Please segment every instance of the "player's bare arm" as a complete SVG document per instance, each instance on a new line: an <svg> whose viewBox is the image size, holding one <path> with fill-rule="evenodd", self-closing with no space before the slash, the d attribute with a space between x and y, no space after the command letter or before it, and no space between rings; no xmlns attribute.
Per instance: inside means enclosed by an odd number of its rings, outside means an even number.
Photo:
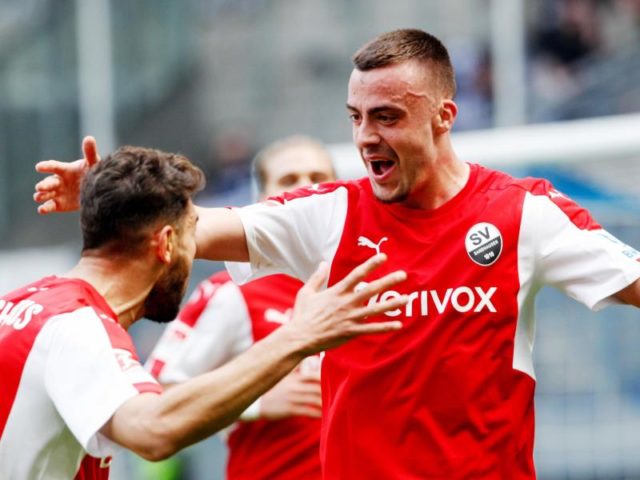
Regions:
<svg viewBox="0 0 640 480"><path fill-rule="evenodd" d="M197 207L199 219L196 231L196 243L197 247L196 258L211 260L219 260L245 262L249 260L249 255L244 228L238 214L230 208L207 208Z"/></svg>
<svg viewBox="0 0 640 480"><path fill-rule="evenodd" d="M82 145L83 158L72 162L64 162L56 160L48 160L40 162L36 165L36 171L49 175L35 185L34 200L39 203L38 213L43 214L75 211L80 208L80 187L85 174L88 170L100 160L95 139L89 136L84 138ZM240 220L236 213L229 209L221 208L198 208L199 221L196 234L197 244L197 258L213 260L245 261L249 260L244 231Z"/></svg>
<svg viewBox="0 0 640 480"><path fill-rule="evenodd" d="M359 335L388 332L402 328L399 321L362 322L365 318L398 308L406 303L405 296L370 305L365 304L368 298L405 279L406 273L397 271L371 282L363 289L355 293L355 287L386 259L385 254L375 256L356 268L342 280L329 288L321 290L328 274L328 267L324 263L298 293L292 320L242 354L218 369L174 386L161 395L141 394L122 405L100 431L109 438L149 460L161 460L187 446L203 439L231 423L260 395L269 389L294 368L304 357L341 344Z"/></svg>
<svg viewBox="0 0 640 480"><path fill-rule="evenodd" d="M615 297L623 303L634 306L640 308L640 278L618 292Z"/></svg>

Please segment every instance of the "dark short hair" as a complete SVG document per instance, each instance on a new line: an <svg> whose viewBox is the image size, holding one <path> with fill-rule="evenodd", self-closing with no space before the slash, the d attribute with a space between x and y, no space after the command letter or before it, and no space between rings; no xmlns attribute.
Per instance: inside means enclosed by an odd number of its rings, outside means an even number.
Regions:
<svg viewBox="0 0 640 480"><path fill-rule="evenodd" d="M418 29L401 29L382 34L367 43L357 50L351 59L357 70L366 71L411 60L417 60L435 66L437 78L445 94L451 98L455 95L456 87L454 70L447 50L443 43L433 35Z"/></svg>
<svg viewBox="0 0 640 480"><path fill-rule="evenodd" d="M83 250L107 247L120 253L135 252L147 237L149 228L161 222L178 225L184 216L191 197L204 186L204 174L184 156L152 149L124 145L89 170L81 185L81 210L80 215L83 240Z"/></svg>

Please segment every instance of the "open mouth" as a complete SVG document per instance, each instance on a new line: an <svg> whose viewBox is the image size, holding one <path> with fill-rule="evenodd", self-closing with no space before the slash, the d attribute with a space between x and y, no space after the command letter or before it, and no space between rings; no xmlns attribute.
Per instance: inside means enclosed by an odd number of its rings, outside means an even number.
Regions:
<svg viewBox="0 0 640 480"><path fill-rule="evenodd" d="M371 160L370 163L372 171L376 176L383 176L393 168L395 164L395 162L391 160Z"/></svg>

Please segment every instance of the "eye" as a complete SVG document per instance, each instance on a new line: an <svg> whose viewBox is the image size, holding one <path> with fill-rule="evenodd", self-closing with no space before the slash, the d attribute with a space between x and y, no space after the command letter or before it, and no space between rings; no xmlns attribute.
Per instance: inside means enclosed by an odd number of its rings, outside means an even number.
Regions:
<svg viewBox="0 0 640 480"><path fill-rule="evenodd" d="M327 182L329 177L326 174L322 173L311 174L311 179L312 183L320 183Z"/></svg>
<svg viewBox="0 0 640 480"><path fill-rule="evenodd" d="M287 187L296 184L297 180L297 176L295 175L286 175L280 179L278 183L282 186Z"/></svg>
<svg viewBox="0 0 640 480"><path fill-rule="evenodd" d="M359 114L353 112L349 114L349 120L353 123L357 123L359 122L361 117L360 116Z"/></svg>
<svg viewBox="0 0 640 480"><path fill-rule="evenodd" d="M396 121L397 119L398 118L394 115L384 114L380 114L376 117L380 123L386 124L390 124Z"/></svg>

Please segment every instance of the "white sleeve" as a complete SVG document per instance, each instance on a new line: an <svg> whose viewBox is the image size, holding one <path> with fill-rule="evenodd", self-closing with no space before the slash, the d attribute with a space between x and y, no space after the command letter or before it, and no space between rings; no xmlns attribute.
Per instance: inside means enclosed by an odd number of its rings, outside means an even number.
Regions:
<svg viewBox="0 0 640 480"><path fill-rule="evenodd" d="M72 433L86 451L94 457L112 456L120 447L99 432L100 428L110 419L118 408L129 399L145 391L161 392L161 387L136 359L130 341L125 349L112 341L101 320L91 308L87 307L68 314L61 315L51 320L43 330L47 330L49 350L44 379L45 387L58 412ZM122 331L122 335L128 339L126 332Z"/></svg>
<svg viewBox="0 0 640 480"><path fill-rule="evenodd" d="M216 289L198 318L192 326L178 319L168 325L146 364L148 368L153 368L153 363L160 362L162 366L157 373L159 381L164 384L183 382L195 376L209 371L222 365L250 347L253 339L251 323L247 307L240 289L230 281Z"/></svg>
<svg viewBox="0 0 640 480"><path fill-rule="evenodd" d="M539 283L553 286L592 309L597 310L609 304L619 303L613 295L640 277L640 253L617 239L601 228L595 229L583 229L576 226L562 209L546 195L533 195L526 193L521 229L521 237L530 238L536 245L536 276Z"/></svg>
<svg viewBox="0 0 640 480"><path fill-rule="evenodd" d="M269 201L238 209L237 210L245 230L250 259L251 269L242 264L227 262L227 268L235 282L241 283L269 274L284 273L302 280L308 279L322 261L332 262L341 238L347 213L348 192L346 188L341 186L330 192L295 198L285 202Z"/></svg>

